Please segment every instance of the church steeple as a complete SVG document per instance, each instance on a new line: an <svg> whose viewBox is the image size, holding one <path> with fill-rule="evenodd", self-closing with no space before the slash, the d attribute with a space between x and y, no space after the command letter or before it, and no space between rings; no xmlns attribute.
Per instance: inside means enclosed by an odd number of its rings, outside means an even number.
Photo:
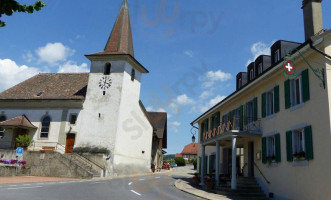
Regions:
<svg viewBox="0 0 331 200"><path fill-rule="evenodd" d="M134 57L133 43L132 38L131 26L130 21L129 10L127 0L123 0L123 2L118 16L112 30L104 50L105 53L114 54L129 54Z"/></svg>

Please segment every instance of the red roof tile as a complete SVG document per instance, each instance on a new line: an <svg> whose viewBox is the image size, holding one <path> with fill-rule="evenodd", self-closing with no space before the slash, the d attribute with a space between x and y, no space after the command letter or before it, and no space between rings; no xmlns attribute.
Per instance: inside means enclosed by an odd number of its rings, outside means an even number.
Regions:
<svg viewBox="0 0 331 200"><path fill-rule="evenodd" d="M181 154L184 155L196 155L198 151L198 143L193 143L186 145L182 151Z"/></svg>
<svg viewBox="0 0 331 200"><path fill-rule="evenodd" d="M24 115L20 116L18 116L14 118L4 121L0 122L0 127L14 127L21 128L36 129L37 127L32 124L28 118Z"/></svg>

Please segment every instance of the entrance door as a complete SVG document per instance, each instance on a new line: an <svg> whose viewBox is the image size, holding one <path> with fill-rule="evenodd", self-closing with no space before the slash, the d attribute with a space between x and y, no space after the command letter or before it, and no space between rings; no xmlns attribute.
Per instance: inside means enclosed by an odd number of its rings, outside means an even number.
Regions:
<svg viewBox="0 0 331 200"><path fill-rule="evenodd" d="M65 153L72 153L74 145L75 139L75 134L67 134L66 140Z"/></svg>
<svg viewBox="0 0 331 200"><path fill-rule="evenodd" d="M248 176L252 176L250 177L254 176L254 142L249 142L248 145L248 164L247 162L248 166Z"/></svg>

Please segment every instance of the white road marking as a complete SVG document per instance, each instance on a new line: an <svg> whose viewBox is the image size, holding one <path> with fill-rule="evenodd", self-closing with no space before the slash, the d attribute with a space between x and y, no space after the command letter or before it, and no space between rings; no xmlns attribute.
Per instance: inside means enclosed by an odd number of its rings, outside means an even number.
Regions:
<svg viewBox="0 0 331 200"><path fill-rule="evenodd" d="M161 177L156 177L154 178L159 179Z"/></svg>
<svg viewBox="0 0 331 200"><path fill-rule="evenodd" d="M16 187L18 185L8 185L11 187Z"/></svg>
<svg viewBox="0 0 331 200"><path fill-rule="evenodd" d="M127 184L130 185L133 183L131 182L129 183Z"/></svg>
<svg viewBox="0 0 331 200"><path fill-rule="evenodd" d="M62 184L67 182L60 182L58 182Z"/></svg>
<svg viewBox="0 0 331 200"><path fill-rule="evenodd" d="M37 183L37 185L44 185L46 183Z"/></svg>
<svg viewBox="0 0 331 200"><path fill-rule="evenodd" d="M34 187L24 187L12 188L8 188L6 189L11 190L24 189L30 189L39 188L43 186L36 186Z"/></svg>
<svg viewBox="0 0 331 200"><path fill-rule="evenodd" d="M22 184L28 186L28 185L32 185L30 184Z"/></svg>
<svg viewBox="0 0 331 200"><path fill-rule="evenodd" d="M141 180L146 180L144 179L138 179Z"/></svg>
<svg viewBox="0 0 331 200"><path fill-rule="evenodd" d="M130 191L132 192L140 196L142 195L137 192L133 190Z"/></svg>

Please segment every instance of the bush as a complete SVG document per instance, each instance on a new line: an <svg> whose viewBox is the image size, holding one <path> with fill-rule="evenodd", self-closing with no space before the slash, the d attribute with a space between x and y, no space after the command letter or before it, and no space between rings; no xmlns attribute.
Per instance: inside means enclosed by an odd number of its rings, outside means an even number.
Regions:
<svg viewBox="0 0 331 200"><path fill-rule="evenodd" d="M98 154L104 154L109 155L110 153L110 151L109 150L105 148L91 147L75 147L73 151L75 153L81 154L83 153Z"/></svg>
<svg viewBox="0 0 331 200"><path fill-rule="evenodd" d="M185 160L184 158L178 157L174 159L176 164L178 165L176 166L185 166L186 165Z"/></svg>
<svg viewBox="0 0 331 200"><path fill-rule="evenodd" d="M29 135L19 135L16 139L17 146L20 147L26 147L30 146L30 145L33 141L30 137Z"/></svg>

